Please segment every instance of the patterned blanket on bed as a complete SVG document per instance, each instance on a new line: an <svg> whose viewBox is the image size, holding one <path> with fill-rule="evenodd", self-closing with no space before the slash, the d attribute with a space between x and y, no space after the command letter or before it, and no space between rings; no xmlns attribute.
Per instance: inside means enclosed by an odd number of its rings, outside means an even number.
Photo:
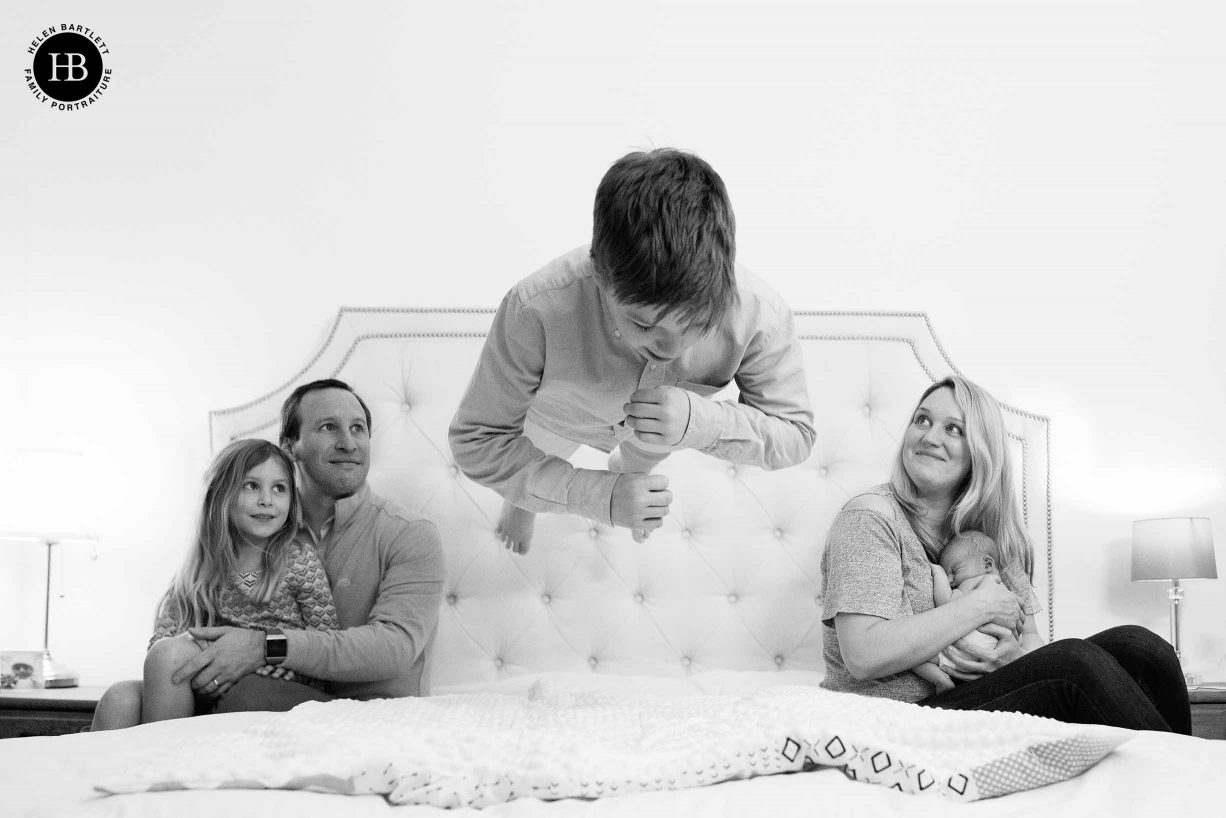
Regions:
<svg viewBox="0 0 1226 818"><path fill-rule="evenodd" d="M748 694L638 697L570 689L545 682L536 684L527 698L485 693L406 699L309 703L236 732L151 744L112 759L114 772L96 783L97 790L113 794L166 789L249 788L300 789L349 794L382 794L393 804L482 807L518 798L601 798L652 790L679 789L756 776L834 768L854 779L917 794L971 801L1038 787L1080 774L1129 737L1128 730L1065 724L1022 714L944 711L807 687L770 687Z"/></svg>

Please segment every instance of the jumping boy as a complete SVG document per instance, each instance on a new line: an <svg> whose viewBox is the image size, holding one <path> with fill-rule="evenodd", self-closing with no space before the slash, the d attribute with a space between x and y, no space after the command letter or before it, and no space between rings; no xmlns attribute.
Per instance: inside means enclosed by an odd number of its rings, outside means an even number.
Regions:
<svg viewBox="0 0 1226 818"><path fill-rule="evenodd" d="M779 469L805 461L815 438L801 351L788 307L774 291L735 263L735 222L725 185L708 163L693 155L668 148L626 155L607 171L596 192L592 243L560 257L510 290L498 309L473 376L450 427L450 444L457 464L469 478L498 492L505 500L496 531L507 547L522 555L529 548L536 512L571 513L607 524L630 528L639 542L662 524L672 499L666 476L649 474L672 450L692 448L730 462ZM581 443L611 453L608 471L575 468L566 460ZM714 401L709 398L734 379L741 393L738 401Z"/></svg>

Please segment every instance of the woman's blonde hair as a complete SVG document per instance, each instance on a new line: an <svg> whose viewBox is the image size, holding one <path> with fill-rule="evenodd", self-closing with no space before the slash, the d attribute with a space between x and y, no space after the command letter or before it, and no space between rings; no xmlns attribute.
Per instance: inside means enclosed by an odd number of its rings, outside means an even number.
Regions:
<svg viewBox="0 0 1226 818"><path fill-rule="evenodd" d="M923 523L918 490L905 468L903 445L898 449L890 482L891 488L931 559L936 561L947 539L967 531L981 531L997 543L1002 565L1020 564L1029 578L1033 576L1034 544L1023 525L1015 494L1012 463L1000 405L986 390L962 376L951 375L929 387L921 396L907 423L914 422L915 412L927 397L939 389L950 388L962 416L971 466L966 480L957 490L946 523L946 531L934 532Z"/></svg>
<svg viewBox="0 0 1226 818"><path fill-rule="evenodd" d="M270 441L245 439L231 443L217 455L205 477L206 488L196 534L180 571L158 606L159 617L165 612L181 631L191 627L208 627L220 624L221 601L226 584L237 571L240 535L231 518L232 508L246 476L251 470L271 459L282 467L289 483L290 505L285 524L268 540L263 549L259 582L250 598L253 603L266 606L284 579L290 558L291 546L299 531L301 516L299 497L294 483L292 463L284 452Z"/></svg>

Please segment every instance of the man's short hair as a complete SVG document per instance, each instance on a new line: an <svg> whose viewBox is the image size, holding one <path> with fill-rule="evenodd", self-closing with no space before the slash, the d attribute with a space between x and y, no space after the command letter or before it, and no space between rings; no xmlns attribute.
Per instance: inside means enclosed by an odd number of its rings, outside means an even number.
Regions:
<svg viewBox="0 0 1226 818"><path fill-rule="evenodd" d="M364 401L347 383L337 379L322 379L300 385L284 401L281 411L281 430L280 439L283 446L285 442L295 442L299 438L302 420L299 414L300 405L304 396L310 392L328 389L340 389L350 392L358 401L364 412L368 430L371 430L371 413Z"/></svg>
<svg viewBox="0 0 1226 818"><path fill-rule="evenodd" d="M681 322L706 331L714 327L738 302L735 275L735 218L724 183L712 167L698 156L674 149L664 148L628 154L613 164L599 184L595 199L591 255L598 278L621 304L661 308L660 317L674 313Z"/></svg>

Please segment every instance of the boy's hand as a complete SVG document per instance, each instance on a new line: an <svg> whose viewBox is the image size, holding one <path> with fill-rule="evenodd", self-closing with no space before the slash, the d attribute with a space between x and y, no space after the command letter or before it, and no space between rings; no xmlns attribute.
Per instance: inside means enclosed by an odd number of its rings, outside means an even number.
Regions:
<svg viewBox="0 0 1226 818"><path fill-rule="evenodd" d="M635 435L638 440L659 446L674 447L680 443L689 425L690 413L690 402L685 390L672 386L661 386L648 389L637 389L630 397L630 401L623 406L627 417L626 424L635 430Z"/></svg>
<svg viewBox="0 0 1226 818"><path fill-rule="evenodd" d="M611 517L613 525L630 529L649 530L660 528L663 524L663 517L668 515L673 493L667 489L668 481L667 476L639 473L620 474L613 487L611 506Z"/></svg>

